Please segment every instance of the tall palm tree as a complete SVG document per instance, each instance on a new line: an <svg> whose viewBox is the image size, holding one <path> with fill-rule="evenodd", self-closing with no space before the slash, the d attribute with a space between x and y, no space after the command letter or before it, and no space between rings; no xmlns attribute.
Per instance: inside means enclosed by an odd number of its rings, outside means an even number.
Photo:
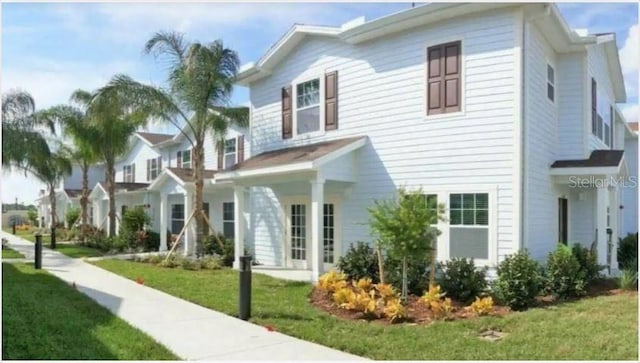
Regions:
<svg viewBox="0 0 640 363"><path fill-rule="evenodd" d="M97 98L117 96L127 102L127 107L138 112L146 118L168 122L179 128L192 147L192 161L195 186L194 211L197 226L196 253L202 255L205 224L202 212L203 201L204 141L207 134L212 132L218 148L223 147L226 133L232 123L244 127L248 125L248 110L243 107L229 107L233 86L239 65L239 60L236 52L224 46L221 40L205 44L185 42L182 34L174 32L158 32L145 45L144 52L167 60L169 65L168 90L163 89L140 83L125 75L117 75L104 87L97 92Z"/></svg>
<svg viewBox="0 0 640 363"><path fill-rule="evenodd" d="M49 149L49 158L38 158L28 166L27 171L46 185L48 191L51 209L51 229L53 235L58 222L56 208L56 196L55 189L63 178L71 174L72 170L71 160L67 156L62 145L58 145L58 149L54 151Z"/></svg>
<svg viewBox="0 0 640 363"><path fill-rule="evenodd" d="M129 105L129 101L125 99L123 95L115 93L105 94L99 90L93 93L77 90L71 96L72 101L83 108L85 113L83 126L70 124L70 131L83 141L83 145L92 151L92 155L105 162L105 178L109 200L109 229L108 234L112 236L116 235L115 174L115 162L118 157L126 153L129 149L129 141L131 137L138 128L146 124L146 112L132 109Z"/></svg>
<svg viewBox="0 0 640 363"><path fill-rule="evenodd" d="M51 123L56 123L60 125L65 136L71 137L75 148L68 148L67 153L70 159L77 161L80 167L82 175L82 190L80 202L81 206L81 235L83 242L87 236L88 219L88 203L89 189L88 174L90 166L99 160L99 156L96 149L93 145L95 141L91 138L98 132L92 129L93 126L86 111L79 108L67 105L58 105L36 113L36 118L45 120Z"/></svg>
<svg viewBox="0 0 640 363"><path fill-rule="evenodd" d="M25 91L14 90L2 95L2 162L4 170L14 167L21 169L26 169L42 158L45 160L50 156L50 151L46 141L40 131L40 127L46 127L53 132L54 131L53 124L39 122L33 116L35 108L35 103L31 95Z"/></svg>

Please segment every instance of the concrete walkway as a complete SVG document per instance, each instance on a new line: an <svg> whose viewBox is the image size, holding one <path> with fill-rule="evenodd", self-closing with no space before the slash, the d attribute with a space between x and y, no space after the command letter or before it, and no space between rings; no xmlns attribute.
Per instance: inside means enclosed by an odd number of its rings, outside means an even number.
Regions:
<svg viewBox="0 0 640 363"><path fill-rule="evenodd" d="M188 360L356 360L362 358L275 332L270 332L264 328L200 306L137 283L77 259L73 259L47 248L43 248L43 268L52 274L69 283L75 282L78 290L85 294L121 318L148 334L182 358ZM25 255L29 260L33 261L34 251L34 244L15 236L2 232L2 236L9 240L9 246Z"/></svg>

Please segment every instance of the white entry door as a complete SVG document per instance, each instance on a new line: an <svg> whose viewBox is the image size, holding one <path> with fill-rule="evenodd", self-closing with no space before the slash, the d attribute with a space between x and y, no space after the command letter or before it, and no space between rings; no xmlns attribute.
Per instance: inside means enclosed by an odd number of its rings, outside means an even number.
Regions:
<svg viewBox="0 0 640 363"><path fill-rule="evenodd" d="M287 267L299 269L305 269L309 268L308 261L310 257L309 248L310 241L309 208L308 204L304 203L292 203L287 206Z"/></svg>

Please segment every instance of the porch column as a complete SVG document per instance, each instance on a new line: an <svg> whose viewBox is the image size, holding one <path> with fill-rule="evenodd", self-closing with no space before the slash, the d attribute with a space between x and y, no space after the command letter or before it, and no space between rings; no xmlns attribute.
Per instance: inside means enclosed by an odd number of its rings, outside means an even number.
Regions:
<svg viewBox="0 0 640 363"><path fill-rule="evenodd" d="M245 247L244 245L245 239L245 220L244 216L245 206L245 194L246 188L242 186L234 186L234 219L235 217L234 226L234 256L233 269L239 269L240 265L239 257L243 255Z"/></svg>
<svg viewBox="0 0 640 363"><path fill-rule="evenodd" d="M601 265L607 265L607 235L606 231L607 227L606 213L607 203L607 197L608 191L606 187L598 187L596 190L596 208L597 250L598 263Z"/></svg>
<svg viewBox="0 0 640 363"><path fill-rule="evenodd" d="M317 282L322 274L323 272L323 256L324 252L323 245L323 232L324 222L323 218L324 194L324 180L322 179L311 180L311 257L312 279L313 282Z"/></svg>
<svg viewBox="0 0 640 363"><path fill-rule="evenodd" d="M619 197L620 189L616 187L612 187L610 194L610 223L609 227L612 229L611 242L612 242L611 249L610 272L613 274L617 274L618 270L617 255L617 251L619 232L619 217L620 213L619 204Z"/></svg>
<svg viewBox="0 0 640 363"><path fill-rule="evenodd" d="M167 235L166 230L167 232L168 203L168 199L166 194L162 193L161 195L160 210L160 242L159 251L167 251Z"/></svg>
<svg viewBox="0 0 640 363"><path fill-rule="evenodd" d="M191 216L193 212L193 208L194 204L193 199L193 193L186 189L184 196L184 216L185 230L183 236L184 255L187 256L193 253L192 244L194 240L194 226L196 225L195 220L195 216L191 220L189 224L186 224Z"/></svg>

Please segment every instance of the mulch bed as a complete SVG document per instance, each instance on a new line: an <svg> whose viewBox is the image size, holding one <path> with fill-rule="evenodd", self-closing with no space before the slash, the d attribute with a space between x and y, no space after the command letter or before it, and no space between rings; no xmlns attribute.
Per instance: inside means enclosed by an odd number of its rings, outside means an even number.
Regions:
<svg viewBox="0 0 640 363"><path fill-rule="evenodd" d="M309 302L317 308L341 319L373 321L384 325L392 324L388 319L368 316L365 316L361 313L340 308L334 303L330 294L318 288L314 287L309 296ZM436 316L418 296L410 295L407 303L405 307L408 317L401 322L405 323L425 325L437 320L442 320L442 318ZM586 296L581 298L588 298L607 295L630 294L637 294L637 291L630 291L618 289L614 280L610 279L602 279L588 287ZM478 318L478 315L464 309L466 305L456 301L452 301L455 310L444 320L453 320ZM548 295L537 297L539 307L545 307L559 304L564 301L558 301L552 296ZM512 312L509 308L504 306L494 305L494 312L490 315L495 316L503 316ZM579 300L579 298L573 300Z"/></svg>
<svg viewBox="0 0 640 363"><path fill-rule="evenodd" d="M334 303L330 294L318 288L314 287L309 296L309 302L316 307L334 316L345 319L352 320L361 320L372 321L386 325L392 324L387 318L368 317L359 312L352 311L340 308ZM408 317L401 322L408 323L425 325L437 320L442 320L429 309L426 304L422 302L418 296L410 295L405 307ZM473 318L478 317L474 313L464 309L465 305L456 301L451 301L454 307L453 312L444 320L453 320ZM505 315L510 311L508 307L499 306L495 306L494 312L490 315L498 316Z"/></svg>

